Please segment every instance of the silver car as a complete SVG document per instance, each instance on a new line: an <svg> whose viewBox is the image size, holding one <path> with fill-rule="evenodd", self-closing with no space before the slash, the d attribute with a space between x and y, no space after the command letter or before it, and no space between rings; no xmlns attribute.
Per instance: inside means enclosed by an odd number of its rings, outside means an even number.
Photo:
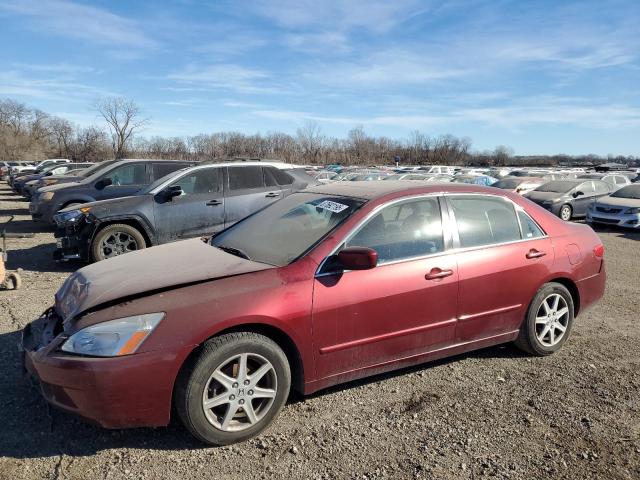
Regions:
<svg viewBox="0 0 640 480"><path fill-rule="evenodd" d="M640 229L640 184L636 184L626 186L607 196L599 198L596 202L592 203L588 209L586 219L588 223L612 225L629 228Z"/></svg>

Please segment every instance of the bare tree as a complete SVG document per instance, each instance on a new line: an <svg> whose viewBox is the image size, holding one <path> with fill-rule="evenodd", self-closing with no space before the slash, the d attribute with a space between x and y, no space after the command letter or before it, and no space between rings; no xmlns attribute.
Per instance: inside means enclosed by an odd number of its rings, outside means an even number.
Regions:
<svg viewBox="0 0 640 480"><path fill-rule="evenodd" d="M303 157L304 158L311 163L317 163L319 157L325 141L325 139L321 132L321 128L317 122L313 121L306 121L303 127L297 129L297 138Z"/></svg>
<svg viewBox="0 0 640 480"><path fill-rule="evenodd" d="M139 130L147 123L148 119L144 118L140 118L141 112L135 101L119 97L108 97L100 100L96 102L95 107L96 111L102 116L107 123L112 136L112 147L115 158L119 159L125 156L127 147L135 131Z"/></svg>

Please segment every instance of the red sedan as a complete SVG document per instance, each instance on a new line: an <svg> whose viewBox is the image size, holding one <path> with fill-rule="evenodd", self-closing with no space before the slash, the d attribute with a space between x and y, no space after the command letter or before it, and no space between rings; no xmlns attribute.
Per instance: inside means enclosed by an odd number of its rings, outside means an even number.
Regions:
<svg viewBox="0 0 640 480"><path fill-rule="evenodd" d="M291 390L306 394L346 381L510 341L533 355L551 355L567 341L575 317L602 297L605 285L604 249L597 235L587 226L565 222L518 195L497 189L461 184L412 183L391 181L338 183L318 186L292 195L252 215L206 242L196 239L156 247L84 267L68 278L56 295L55 305L25 329L23 336L26 369L39 380L48 402L110 428L167 425L173 405L187 428L199 439L210 444L226 444L247 439L266 429L283 407Z"/></svg>

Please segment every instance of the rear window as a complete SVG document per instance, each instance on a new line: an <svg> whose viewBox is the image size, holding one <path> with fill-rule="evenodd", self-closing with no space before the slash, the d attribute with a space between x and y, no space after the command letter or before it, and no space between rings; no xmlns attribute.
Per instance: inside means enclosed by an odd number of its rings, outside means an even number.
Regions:
<svg viewBox="0 0 640 480"><path fill-rule="evenodd" d="M265 187L262 170L262 167L258 166L246 166L242 167L228 167L229 189L233 191L236 190L255 189Z"/></svg>

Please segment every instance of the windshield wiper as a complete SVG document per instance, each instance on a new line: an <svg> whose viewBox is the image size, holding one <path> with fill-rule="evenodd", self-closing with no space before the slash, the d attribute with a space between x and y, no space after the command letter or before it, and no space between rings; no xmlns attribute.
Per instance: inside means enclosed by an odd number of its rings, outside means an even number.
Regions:
<svg viewBox="0 0 640 480"><path fill-rule="evenodd" d="M226 252L239 257L249 260L251 260L251 259L246 253L241 250L240 249L228 246L220 245L216 245L216 247Z"/></svg>

